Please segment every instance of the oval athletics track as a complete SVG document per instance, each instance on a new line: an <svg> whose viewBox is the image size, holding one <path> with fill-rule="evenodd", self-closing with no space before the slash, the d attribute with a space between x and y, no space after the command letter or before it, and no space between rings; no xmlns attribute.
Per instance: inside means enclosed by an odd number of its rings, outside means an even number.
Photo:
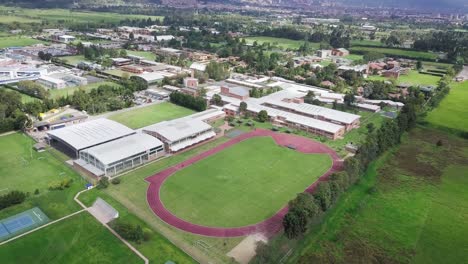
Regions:
<svg viewBox="0 0 468 264"><path fill-rule="evenodd" d="M282 219L288 210L287 206L284 207L273 216L257 224L241 227L230 228L214 227L205 226L194 224L179 218L165 208L160 198L160 189L165 180L177 171L182 169L211 155L214 155L222 150L249 138L263 136L271 136L279 146L294 146L297 151L304 153L324 153L329 154L333 161L332 167L316 181L305 190L312 193L319 181L325 181L333 173L342 169L342 162L336 152L325 145L320 143L303 137L287 134L276 133L268 130L257 129L241 135L200 154L146 178L146 181L150 183L147 192L147 200L150 207L155 214L165 222L179 229L192 233L205 236L218 237L233 237L244 236L256 233L262 233L268 236L277 232L282 228Z"/></svg>

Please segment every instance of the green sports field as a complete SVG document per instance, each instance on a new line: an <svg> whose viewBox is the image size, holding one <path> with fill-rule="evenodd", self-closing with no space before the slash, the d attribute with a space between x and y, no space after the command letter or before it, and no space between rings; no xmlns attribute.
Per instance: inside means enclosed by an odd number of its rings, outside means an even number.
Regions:
<svg viewBox="0 0 468 264"><path fill-rule="evenodd" d="M426 52L409 50L401 49L386 48L374 47L369 47L355 46L350 49L351 53L372 52L376 52L381 53L387 56L397 56L395 57L401 56L407 58L425 60L435 60L438 58L437 54Z"/></svg>
<svg viewBox="0 0 468 264"><path fill-rule="evenodd" d="M288 49L297 50L300 46L304 44L304 41L300 40L293 40L284 38L268 37L261 36L258 36L254 37L247 37L245 38L246 42L252 44L256 41L258 44L269 43L272 45L277 44L277 46L284 49ZM310 42L310 45L318 50L319 46L319 44Z"/></svg>
<svg viewBox="0 0 468 264"><path fill-rule="evenodd" d="M83 90L87 92L91 91L93 89L97 88L102 85L108 85L116 87L120 87L120 84L114 82L108 81L101 81L103 82L98 82L82 86L79 86L61 89L50 89L49 91L51 99L52 98L57 98L63 96L69 96L73 95L74 92L78 90Z"/></svg>
<svg viewBox="0 0 468 264"><path fill-rule="evenodd" d="M191 165L169 177L161 188L161 199L166 208L179 217L196 224L220 227L238 227L258 223L270 217L280 210L291 199L298 193L303 191L329 169L332 164L331 158L325 154L305 154L277 145L271 137L259 137L245 140Z"/></svg>
<svg viewBox="0 0 468 264"><path fill-rule="evenodd" d="M440 77L426 74L422 74L415 70L411 70L407 75L402 75L397 79L397 83L399 84L420 85L428 85L437 86L438 82L440 79ZM369 76L368 79L371 80L379 80L383 81L385 80L389 80L389 78L386 78L382 76Z"/></svg>
<svg viewBox="0 0 468 264"><path fill-rule="evenodd" d="M163 102L165 103L156 104L149 106L138 108L130 111L114 114L109 117L109 119L116 121L134 129L139 128L160 122L174 119L189 115L195 112L194 111L168 102Z"/></svg>
<svg viewBox="0 0 468 264"><path fill-rule="evenodd" d="M47 264L58 263L120 263L124 264L133 263L143 263L143 261L89 214L83 211L82 213L52 225L9 243L0 247L0 257L2 264L13 263L42 263Z"/></svg>
<svg viewBox="0 0 468 264"><path fill-rule="evenodd" d="M43 41L37 40L29 37L19 36L10 36L6 37L0 37L0 48L27 46L41 43L45 43ZM0 22L2 18L0 15Z"/></svg>
<svg viewBox="0 0 468 264"><path fill-rule="evenodd" d="M56 219L79 209L79 207L73 200L73 196L80 190L84 188L85 182L71 168L67 166L48 151L40 153L35 152L32 148L34 141L25 135L20 133L16 133L0 137L0 156L0 189L0 195L12 190L17 190L31 193L24 203L4 209L0 211L0 218L7 217L31 208L38 205L50 219ZM74 179L69 189L53 191L47 190L50 184L60 181L64 179ZM37 188L41 192L37 195L33 194Z"/></svg>
<svg viewBox="0 0 468 264"><path fill-rule="evenodd" d="M436 109L429 113L426 119L427 121L436 126L459 130L462 131L468 131L468 81L460 83L453 83L451 86L452 88L449 94L444 98L440 104Z"/></svg>

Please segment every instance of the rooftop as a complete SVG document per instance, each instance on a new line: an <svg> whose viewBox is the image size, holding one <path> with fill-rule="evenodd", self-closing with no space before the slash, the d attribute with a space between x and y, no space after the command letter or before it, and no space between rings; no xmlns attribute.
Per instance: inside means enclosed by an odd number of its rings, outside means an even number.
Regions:
<svg viewBox="0 0 468 264"><path fill-rule="evenodd" d="M144 152L152 148L155 148L163 145L163 143L154 137L143 133L138 133L140 134L135 134L125 137L100 145L85 150L83 151L90 154L99 160L104 164L110 164L140 153Z"/></svg>
<svg viewBox="0 0 468 264"><path fill-rule="evenodd" d="M173 142L189 137L198 133L206 131L212 129L212 127L206 123L198 119L184 117L186 118L182 118L169 121L165 121L152 125L142 128L142 131L156 132L168 140L168 141Z"/></svg>
<svg viewBox="0 0 468 264"><path fill-rule="evenodd" d="M94 146L129 135L136 133L131 129L117 122L107 119L103 118L77 124L54 130L49 131L47 135L60 140L77 150L80 150Z"/></svg>

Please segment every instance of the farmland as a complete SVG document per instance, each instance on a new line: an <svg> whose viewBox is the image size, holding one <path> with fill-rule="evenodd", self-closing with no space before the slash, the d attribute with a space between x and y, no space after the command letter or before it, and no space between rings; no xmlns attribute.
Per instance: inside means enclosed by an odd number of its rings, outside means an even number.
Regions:
<svg viewBox="0 0 468 264"><path fill-rule="evenodd" d="M19 36L9 36L7 37L0 37L0 48L15 47L26 46L43 43L45 42L38 40L29 37Z"/></svg>

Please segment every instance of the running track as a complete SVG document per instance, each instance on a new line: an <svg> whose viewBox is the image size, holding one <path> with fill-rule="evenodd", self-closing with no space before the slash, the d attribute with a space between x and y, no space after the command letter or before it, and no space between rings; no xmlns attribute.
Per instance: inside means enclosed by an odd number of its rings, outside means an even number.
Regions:
<svg viewBox="0 0 468 264"><path fill-rule="evenodd" d="M255 233L262 233L269 235L276 233L282 228L282 219L288 210L287 205L283 208L272 217L256 224L242 227L230 228L212 227L197 225L186 221L179 218L166 209L160 199L160 189L165 180L177 171L218 152L241 141L254 137L265 136L269 136L273 138L277 144L283 146L294 145L297 151L305 153L326 153L330 155L333 161L332 167L315 182L306 189L307 192L313 192L319 181L327 180L332 173L342 169L342 162L336 152L321 143L302 137L293 135L276 133L268 130L257 129L251 132L243 134L224 143L216 147L184 161L174 166L168 168L146 179L150 184L147 191L147 201L153 212L165 222L179 229L192 233L206 236L219 237L235 237L249 235Z"/></svg>

